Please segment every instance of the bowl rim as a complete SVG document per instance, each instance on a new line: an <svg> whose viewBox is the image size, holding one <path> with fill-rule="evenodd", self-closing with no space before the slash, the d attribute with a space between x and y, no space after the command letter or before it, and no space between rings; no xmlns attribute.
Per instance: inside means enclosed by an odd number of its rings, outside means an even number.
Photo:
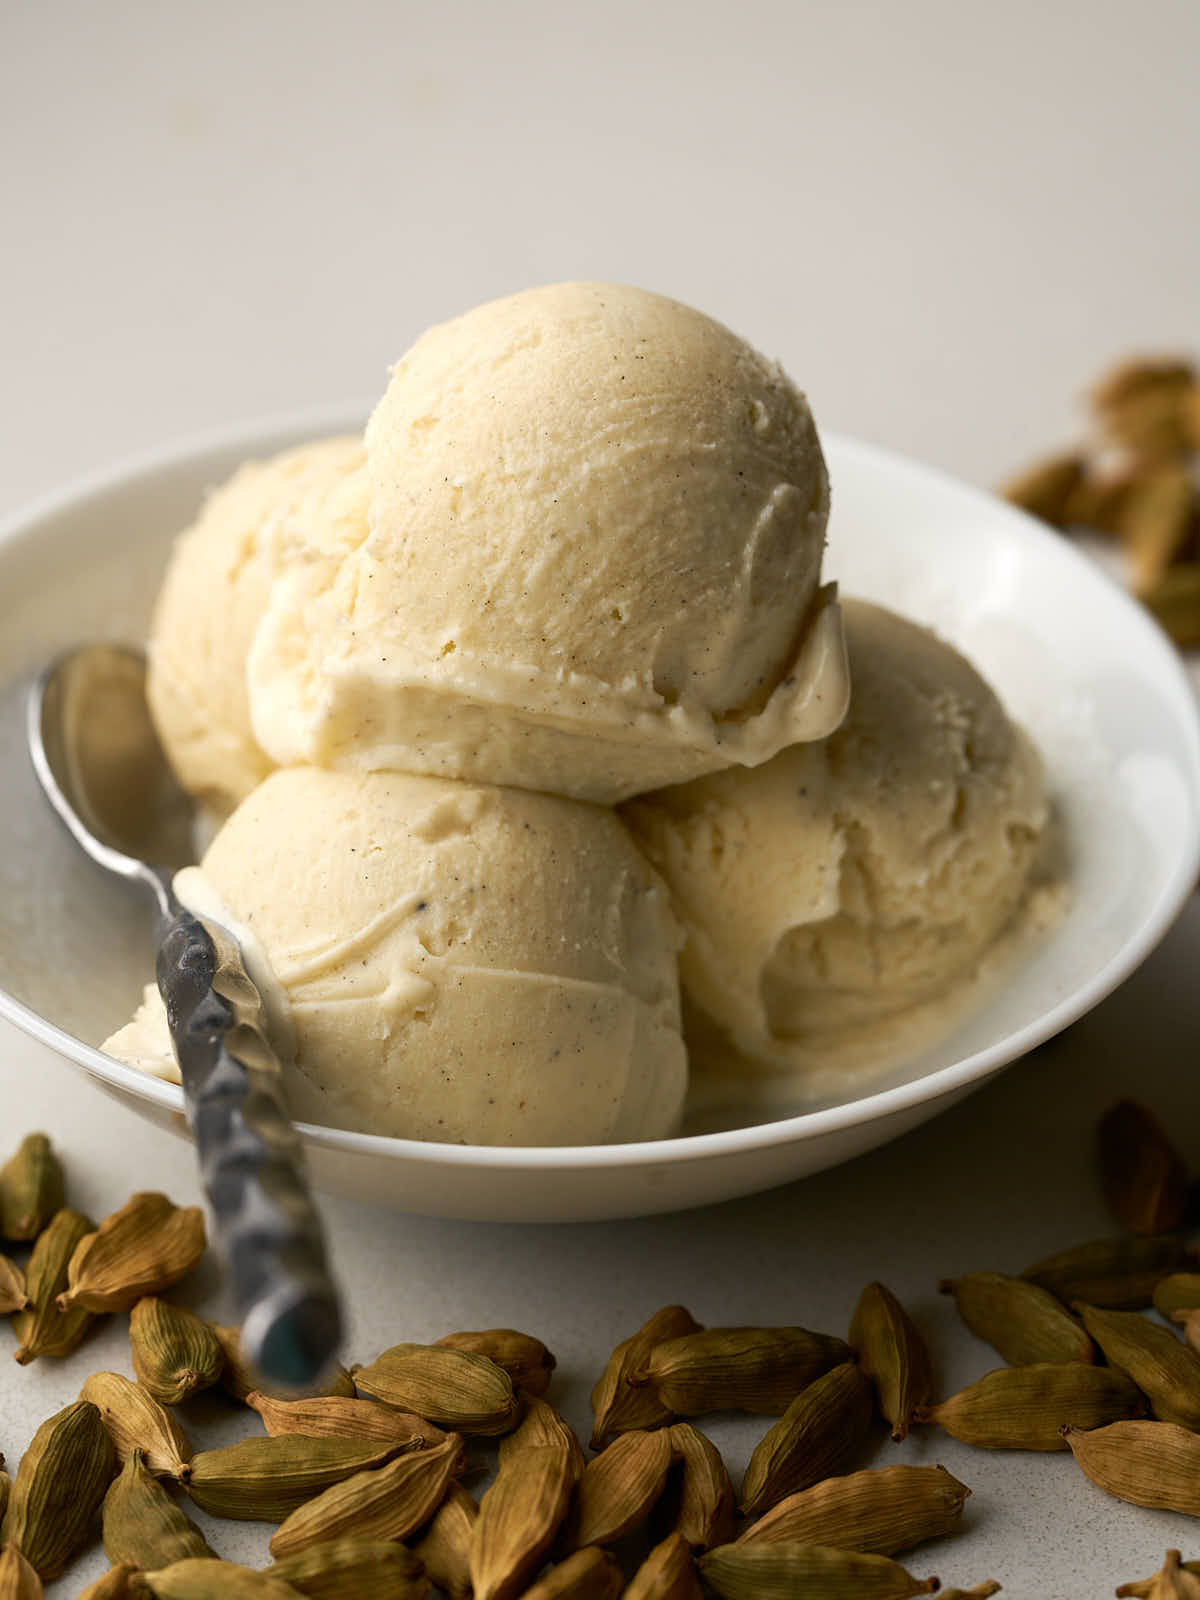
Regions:
<svg viewBox="0 0 1200 1600"><path fill-rule="evenodd" d="M1124 945L1084 984L1029 1023L984 1048L918 1077L838 1104L735 1128L649 1141L599 1145L505 1146L435 1143L296 1122L304 1139L331 1150L445 1167L540 1172L673 1165L747 1153L845 1132L862 1124L891 1118L980 1082L1059 1033L1118 987L1146 959L1177 917L1200 872L1200 805L1189 811L1190 833L1155 905ZM346 404L275 413L186 434L84 474L0 517L0 551L35 540L47 520L82 509L86 502L207 456L241 449L247 454L282 448L322 434L357 431L368 408ZM832 430L822 430L822 440L841 460L884 468L938 494L953 493L991 518L1000 517L1020 543L1038 548L1048 541L1075 560L1123 607L1142 645L1178 695L1186 729L1194 801L1200 793L1200 707L1179 652L1142 606L1106 573L1025 512L940 469ZM55 1025L0 987L0 1016L115 1089L184 1115L182 1088L123 1065Z"/></svg>

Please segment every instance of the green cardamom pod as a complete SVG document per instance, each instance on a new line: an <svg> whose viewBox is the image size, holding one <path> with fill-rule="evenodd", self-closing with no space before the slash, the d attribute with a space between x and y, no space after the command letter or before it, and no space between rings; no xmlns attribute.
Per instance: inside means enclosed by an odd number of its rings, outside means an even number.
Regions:
<svg viewBox="0 0 1200 1600"><path fill-rule="evenodd" d="M132 1600L134 1593L133 1580L139 1569L131 1563L122 1563L112 1568L78 1595L78 1600Z"/></svg>
<svg viewBox="0 0 1200 1600"><path fill-rule="evenodd" d="M429 1579L438 1588L444 1590L451 1600L471 1600L470 1556L474 1525L478 1515L478 1507L472 1495L458 1483L451 1483L441 1504L412 1548L422 1563Z"/></svg>
<svg viewBox="0 0 1200 1600"><path fill-rule="evenodd" d="M603 1453L589 1461L576 1489L566 1531L566 1547L572 1551L586 1545L607 1546L618 1541L645 1521L666 1485L675 1454L668 1430L647 1431L633 1430L619 1435Z"/></svg>
<svg viewBox="0 0 1200 1600"><path fill-rule="evenodd" d="M142 1191L101 1222L97 1230L79 1241L69 1264L67 1287L57 1298L60 1312L78 1306L96 1313L129 1311L142 1296L158 1294L188 1274L201 1261L206 1245L204 1214L200 1207L177 1208L164 1194Z"/></svg>
<svg viewBox="0 0 1200 1600"><path fill-rule="evenodd" d="M1149 1237L1123 1237L1095 1241L1056 1253L1026 1268L1020 1276L1047 1289L1067 1306L1079 1301L1102 1308L1136 1310L1151 1305L1155 1286L1165 1276L1188 1268L1195 1258L1176 1235Z"/></svg>
<svg viewBox="0 0 1200 1600"><path fill-rule="evenodd" d="M0 1600L43 1600L43 1586L40 1577L14 1543L0 1544Z"/></svg>
<svg viewBox="0 0 1200 1600"><path fill-rule="evenodd" d="M991 1344L1010 1365L1023 1366L1054 1362L1095 1362L1096 1349L1081 1322L1048 1290L1025 1279L997 1273L972 1273L939 1283L941 1292L953 1295L960 1317L972 1332Z"/></svg>
<svg viewBox="0 0 1200 1600"><path fill-rule="evenodd" d="M14 1542L44 1581L60 1576L85 1540L116 1468L116 1455L97 1408L87 1401L75 1401L40 1425L20 1462L0 1534L0 1542Z"/></svg>
<svg viewBox="0 0 1200 1600"><path fill-rule="evenodd" d="M905 1600L911 1596L933 1593L940 1587L937 1577L919 1581L897 1563L882 1556L817 1545L793 1543L746 1545L739 1543L716 1548L700 1558L699 1565L705 1581L725 1600L792 1600L801 1595L818 1595L828 1600Z"/></svg>
<svg viewBox="0 0 1200 1600"><path fill-rule="evenodd" d="M932 1392L932 1370L928 1350L923 1337L896 1297L882 1284L874 1281L863 1290L852 1318L848 1339L863 1373L873 1381L882 1415L892 1426L892 1438L899 1442L905 1438L915 1409L928 1401Z"/></svg>
<svg viewBox="0 0 1200 1600"><path fill-rule="evenodd" d="M95 1372L85 1381L79 1397L96 1405L121 1462L126 1462L132 1449L140 1449L150 1472L184 1481L190 1476L191 1446L179 1424L142 1386L117 1373Z"/></svg>
<svg viewBox="0 0 1200 1600"><path fill-rule="evenodd" d="M815 1544L892 1556L920 1543L958 1531L964 1504L971 1491L941 1466L913 1466L898 1464L828 1479L783 1499L741 1535L737 1544L782 1543Z"/></svg>
<svg viewBox="0 0 1200 1600"><path fill-rule="evenodd" d="M0 1170L0 1237L19 1242L27 1242L36 1238L54 1215L65 1206L65 1180L62 1168L46 1135L37 1131L27 1136L11 1159Z"/></svg>
<svg viewBox="0 0 1200 1600"><path fill-rule="evenodd" d="M311 1600L425 1600L430 1586L419 1557L399 1542L343 1539L317 1544L266 1569L270 1576L281 1579Z"/></svg>
<svg viewBox="0 0 1200 1600"><path fill-rule="evenodd" d="M1161 1421L1173 1422L1193 1430L1200 1430L1200 1356L1168 1329L1135 1312L1123 1312L1088 1306L1080 1307L1086 1329L1103 1351L1110 1365L1126 1373L1148 1399L1155 1416Z"/></svg>
<svg viewBox="0 0 1200 1600"><path fill-rule="evenodd" d="M401 1447L332 1438L288 1436L248 1438L226 1448L200 1452L193 1457L186 1488L193 1501L211 1515L239 1520L284 1522L293 1512L334 1485L392 1459Z"/></svg>
<svg viewBox="0 0 1200 1600"><path fill-rule="evenodd" d="M422 1449L442 1441L446 1435L436 1426L413 1414L398 1411L377 1401L340 1396L318 1396L289 1401L275 1398L259 1391L250 1391L244 1402L261 1416L268 1434L275 1436L290 1434L312 1437L333 1437L398 1445L403 1448Z"/></svg>
<svg viewBox="0 0 1200 1600"><path fill-rule="evenodd" d="M581 1453L572 1431L545 1402L536 1400L536 1437L527 1422L506 1440L495 1479L481 1499L473 1529L469 1563L475 1600L517 1600L541 1567L561 1527L582 1469Z"/></svg>
<svg viewBox="0 0 1200 1600"><path fill-rule="evenodd" d="M661 1404L678 1416L692 1416L719 1410L736 1410L775 1415L782 1414L799 1391L828 1369L852 1358L850 1347L841 1339L795 1327L765 1328L714 1328L664 1341L655 1347L638 1371L628 1374L630 1384L652 1386Z"/></svg>
<svg viewBox="0 0 1200 1600"><path fill-rule="evenodd" d="M1200 1436L1174 1423L1155 1421L1120 1421L1095 1430L1064 1428L1064 1438L1086 1476L1116 1498L1141 1506L1200 1516Z"/></svg>
<svg viewBox="0 0 1200 1600"><path fill-rule="evenodd" d="M1164 1234L1179 1226L1184 1216L1187 1190L1187 1166L1157 1118L1137 1101L1122 1099L1109 1108L1100 1119L1097 1132L1099 1167L1103 1193L1118 1224L1139 1235Z"/></svg>
<svg viewBox="0 0 1200 1600"><path fill-rule="evenodd" d="M623 1600L702 1600L702 1591L697 1577L692 1547L681 1532L672 1532L649 1552L623 1593Z"/></svg>
<svg viewBox="0 0 1200 1600"><path fill-rule="evenodd" d="M92 1312L77 1308L64 1313L58 1309L57 1298L66 1284L70 1260L79 1242L92 1231L93 1225L87 1217L67 1208L58 1211L38 1236L25 1270L26 1288L30 1305L14 1317L13 1324L18 1343L15 1358L22 1366L41 1356L61 1357L73 1352L93 1318Z"/></svg>
<svg viewBox="0 0 1200 1600"><path fill-rule="evenodd" d="M756 1447L747 1466L741 1488L741 1509L745 1515L756 1516L784 1498L845 1470L869 1436L874 1407L870 1381L855 1363L843 1363L822 1375L801 1391Z"/></svg>
<svg viewBox="0 0 1200 1600"><path fill-rule="evenodd" d="M919 1410L918 1421L937 1424L954 1438L979 1448L1055 1451L1067 1448L1060 1431L1065 1423L1090 1429L1143 1414L1146 1406L1139 1390L1122 1372L1077 1362L999 1368L940 1404Z"/></svg>
<svg viewBox="0 0 1200 1600"><path fill-rule="evenodd" d="M489 1436L510 1431L519 1418L520 1410L509 1374L484 1355L447 1346L399 1344L383 1352L374 1363L351 1370L355 1385L361 1393L460 1433Z"/></svg>
<svg viewBox="0 0 1200 1600"><path fill-rule="evenodd" d="M543 1342L532 1336L510 1329L495 1329L475 1332L468 1331L451 1333L436 1341L439 1346L471 1351L486 1357L508 1373L515 1389L537 1396L545 1393L556 1365L556 1359Z"/></svg>
<svg viewBox="0 0 1200 1600"><path fill-rule="evenodd" d="M219 1560L186 1559L163 1569L136 1573L132 1581L134 1595L152 1595L154 1600L300 1600L300 1592L268 1570L260 1571Z"/></svg>
<svg viewBox="0 0 1200 1600"><path fill-rule="evenodd" d="M664 1494L654 1508L653 1517L655 1523L681 1535L691 1549L703 1550L733 1539L735 1496L730 1478L720 1453L712 1442L691 1423L677 1422L666 1429L675 1459Z"/></svg>
<svg viewBox="0 0 1200 1600"><path fill-rule="evenodd" d="M593 1545L576 1552L552 1567L526 1591L523 1600L618 1600L624 1590L624 1577L620 1565L609 1552Z"/></svg>
<svg viewBox="0 0 1200 1600"><path fill-rule="evenodd" d="M6 1255L0 1252L0 1315L22 1311L31 1304L27 1289L24 1275L18 1266Z"/></svg>
<svg viewBox="0 0 1200 1600"><path fill-rule="evenodd" d="M635 1387L629 1383L629 1376L643 1367L655 1347L671 1339L701 1331L700 1326L683 1306L672 1305L660 1309L633 1335L617 1345L591 1395L594 1424L590 1447L600 1450L611 1435L632 1429L650 1429L672 1420L672 1414L649 1386Z"/></svg>
<svg viewBox="0 0 1200 1600"><path fill-rule="evenodd" d="M224 1370L225 1354L211 1326L186 1308L146 1295L131 1308L130 1319L131 1358L136 1378L156 1400L165 1405L177 1405L191 1395L216 1383Z"/></svg>
<svg viewBox="0 0 1200 1600"><path fill-rule="evenodd" d="M202 1533L147 1468L143 1451L134 1448L106 1493L102 1509L103 1542L106 1555L114 1566L127 1562L144 1569L164 1567L188 1558L215 1558Z"/></svg>

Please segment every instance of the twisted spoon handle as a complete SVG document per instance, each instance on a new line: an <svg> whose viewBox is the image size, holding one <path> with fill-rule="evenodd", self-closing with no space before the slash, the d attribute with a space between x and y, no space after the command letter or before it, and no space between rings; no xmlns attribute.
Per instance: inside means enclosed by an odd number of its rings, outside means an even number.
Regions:
<svg viewBox="0 0 1200 1600"><path fill-rule="evenodd" d="M163 922L157 960L157 977L181 1071L186 1103L204 1185L227 1262L242 1329L243 1353L266 1382L299 1389L316 1383L334 1358L342 1335L339 1299L328 1269L322 1229L304 1174L302 1149L284 1105L281 1068L260 1024L261 1004L236 947L219 929L211 930L182 908Z"/></svg>

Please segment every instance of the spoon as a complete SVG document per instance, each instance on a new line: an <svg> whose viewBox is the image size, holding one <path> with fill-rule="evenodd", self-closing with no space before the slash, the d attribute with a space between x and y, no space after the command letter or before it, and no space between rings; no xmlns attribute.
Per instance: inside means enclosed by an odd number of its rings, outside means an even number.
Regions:
<svg viewBox="0 0 1200 1600"><path fill-rule="evenodd" d="M341 1335L340 1303L328 1269L321 1225L304 1175L301 1145L286 1111L280 1063L268 1040L262 1004L235 942L221 927L205 925L182 906L171 888L174 871L194 860L192 803L170 771L149 715L145 692L145 659L136 649L106 644L75 648L51 664L33 686L28 705L28 741L35 773L52 806L80 846L103 868L152 892L158 911L157 980L166 1008L203 1182L227 1264L242 1328L242 1352L265 1382L293 1389L316 1383L334 1359Z"/></svg>

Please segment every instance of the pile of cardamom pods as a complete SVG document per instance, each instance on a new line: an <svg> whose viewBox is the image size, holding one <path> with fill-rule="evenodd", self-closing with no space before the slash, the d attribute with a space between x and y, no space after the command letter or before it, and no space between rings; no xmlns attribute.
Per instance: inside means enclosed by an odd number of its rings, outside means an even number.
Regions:
<svg viewBox="0 0 1200 1600"><path fill-rule="evenodd" d="M79 1600L371 1599L445 1594L453 1600L694 1600L713 1594L732 1600L898 1600L939 1590L937 1577L915 1577L894 1557L958 1530L969 1489L941 1466L890 1465L856 1470L881 1416L899 1441L914 1427L934 1427L981 1449L1069 1450L1087 1477L1123 1501L1200 1516L1200 1269L1181 1236L1192 1194L1184 1166L1156 1118L1131 1100L1118 1103L1099 1124L1100 1177L1124 1235L1064 1251L1013 1276L981 1271L943 1282L966 1325L1008 1363L959 1393L936 1402L929 1352L903 1305L879 1282L862 1290L845 1339L796 1327L701 1327L681 1305L665 1306L615 1349L592 1393L591 1459L546 1397L556 1360L540 1339L509 1329L454 1333L432 1344L396 1344L367 1365L333 1371L319 1395L267 1394L240 1355L238 1334L162 1297L203 1258L204 1214L141 1192L97 1226L67 1205L64 1172L45 1134L31 1134L0 1172L0 1236L29 1255L0 1252L0 1312L12 1317L18 1362L69 1355L96 1316L128 1312L133 1374L91 1373L76 1400L40 1425L12 1480L0 1470L0 1600L37 1600L92 1538L98 1522L110 1568ZM195 1453L171 1408L216 1385L260 1417L265 1434ZM184 1510L184 1496L213 1517L276 1523L269 1566L259 1571L222 1560ZM735 1491L719 1451L691 1419L730 1410L772 1417ZM1159 1573L1117 1587L1117 1595L1200 1600L1200 1567L1170 1550ZM480 1468L466 1440L499 1440L494 1476L478 1501L462 1483ZM990 1596L1001 1587L991 1579L942 1596Z"/></svg>

